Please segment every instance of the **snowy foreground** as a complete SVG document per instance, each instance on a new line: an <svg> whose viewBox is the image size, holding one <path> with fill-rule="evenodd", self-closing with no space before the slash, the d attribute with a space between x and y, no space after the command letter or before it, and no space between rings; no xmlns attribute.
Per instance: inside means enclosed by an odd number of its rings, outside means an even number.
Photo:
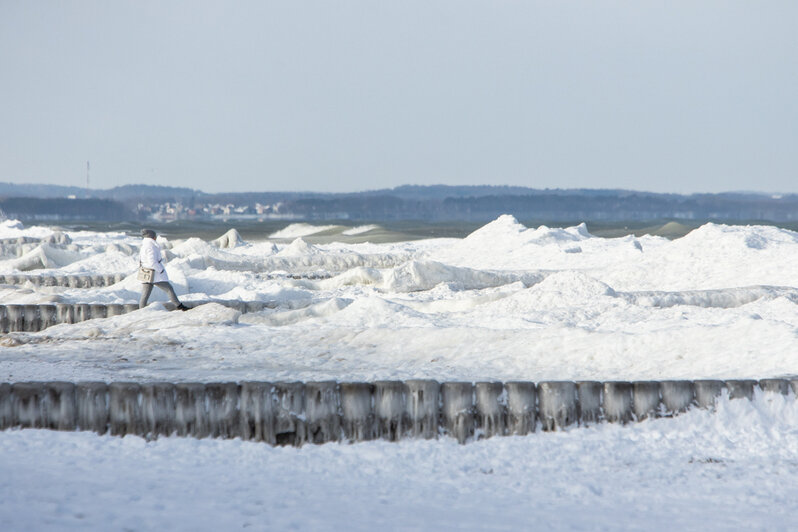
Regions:
<svg viewBox="0 0 798 532"><path fill-rule="evenodd" d="M798 233L772 227L706 225L674 241L652 236L608 239L591 236L583 225L565 229L527 228L505 215L463 239L439 239L381 244L309 244L300 238L319 231L367 235L375 226L346 229L295 224L261 242L239 242L232 235L215 243L194 239L161 243L169 259L167 270L183 301L234 300L270 302L266 310L246 315L214 302L183 312L167 312L157 289L150 307L125 315L0 337L0 381L51 380L174 381L442 379L446 380L630 380L767 378L798 374ZM270 529L341 530L751 529L792 530L798 510L798 403L793 396L759 395L754 402L721 400L717 412L693 411L676 418L479 441L460 446L450 439L275 448L253 442L164 438L156 441L31 430L0 431L0 530ZM137 238L118 233L69 232L70 243L3 243L0 274L128 274L126 280L109 287L88 289L0 285L1 303L130 303L138 301ZM51 238L54 228L0 224L0 239Z"/></svg>
<svg viewBox="0 0 798 532"><path fill-rule="evenodd" d="M754 400L720 401L717 413L695 410L674 419L662 419L624 426L606 425L563 432L499 438L460 445L451 440L312 445L301 448L275 448L253 442L168 438L149 442L137 437L101 437L91 433L64 433L30 430L0 432L0 520L3 530L472 530L633 529L662 530L794 530L798 506L798 404L793 397L767 395Z"/></svg>

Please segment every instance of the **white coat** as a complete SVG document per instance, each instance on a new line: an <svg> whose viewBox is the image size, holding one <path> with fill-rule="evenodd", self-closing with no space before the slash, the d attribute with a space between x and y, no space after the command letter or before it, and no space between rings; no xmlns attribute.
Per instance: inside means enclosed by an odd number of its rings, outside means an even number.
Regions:
<svg viewBox="0 0 798 532"><path fill-rule="evenodd" d="M154 270L153 283L164 282L168 282L169 280L164 266L160 248L156 241L151 238L143 238L140 253L140 260L141 266Z"/></svg>

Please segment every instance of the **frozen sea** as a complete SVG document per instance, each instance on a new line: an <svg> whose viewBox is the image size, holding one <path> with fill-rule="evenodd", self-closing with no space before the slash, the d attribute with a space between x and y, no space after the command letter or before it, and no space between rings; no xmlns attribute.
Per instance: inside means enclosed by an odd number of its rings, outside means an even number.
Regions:
<svg viewBox="0 0 798 532"><path fill-rule="evenodd" d="M441 380L625 380L776 377L798 375L798 233L775 226L704 224L675 239L652 235L597 236L583 224L562 228L523 225L510 216L503 216L463 236L399 238L378 224L355 226L284 224L260 238L214 240L207 235L160 238L170 278L185 303L231 300L269 302L265 311L245 314L212 302L183 313L167 311L157 289L148 308L130 314L0 337L0 381L51 380L179 381L436 379ZM624 427L607 426L482 441L460 446L451 441L339 444L286 449L239 441L119 438L29 430L0 432L0 520L13 530L202 528L403 530L632 529L791 529L798 506L798 412L793 396L759 395L755 401L722 401L715 412L699 411ZM67 246L30 243L0 258L0 273L63 274L125 273L129 277L113 286L90 289L0 285L2 303L130 303L138 301L137 238L120 230L72 229ZM49 237L57 228L7 221L0 225L0 239Z"/></svg>

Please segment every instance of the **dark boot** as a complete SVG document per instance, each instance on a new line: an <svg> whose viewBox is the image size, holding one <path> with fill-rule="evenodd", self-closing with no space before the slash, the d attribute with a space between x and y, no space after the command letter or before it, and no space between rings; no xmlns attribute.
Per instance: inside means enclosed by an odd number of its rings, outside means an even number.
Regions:
<svg viewBox="0 0 798 532"><path fill-rule="evenodd" d="M189 310L189 307L185 306L184 304L180 303L176 308L176 310L186 311Z"/></svg>

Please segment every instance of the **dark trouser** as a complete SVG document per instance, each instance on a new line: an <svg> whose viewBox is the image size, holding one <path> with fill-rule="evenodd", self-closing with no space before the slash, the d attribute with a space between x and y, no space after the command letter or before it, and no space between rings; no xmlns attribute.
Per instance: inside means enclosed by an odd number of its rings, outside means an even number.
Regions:
<svg viewBox="0 0 798 532"><path fill-rule="evenodd" d="M142 292L139 305L140 309L146 306L152 290L153 285L166 292L170 300L178 306L180 302L175 293L172 286L169 282L157 282L155 283L142 283Z"/></svg>

